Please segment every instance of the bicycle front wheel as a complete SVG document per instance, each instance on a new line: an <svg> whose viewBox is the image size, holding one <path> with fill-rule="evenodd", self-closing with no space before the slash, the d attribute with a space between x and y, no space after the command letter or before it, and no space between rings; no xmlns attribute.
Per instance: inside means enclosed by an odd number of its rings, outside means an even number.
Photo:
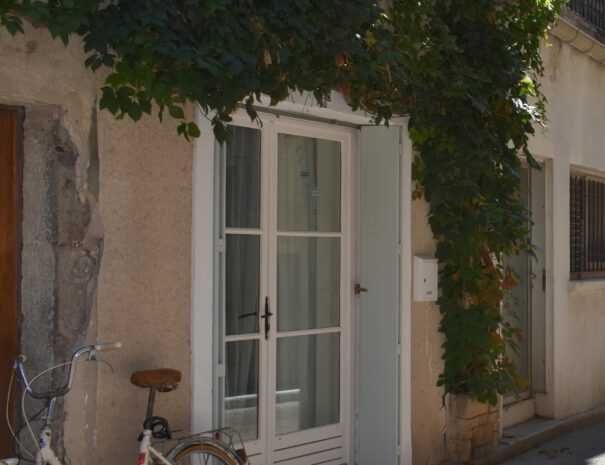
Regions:
<svg viewBox="0 0 605 465"><path fill-rule="evenodd" d="M181 449L169 454L167 458L174 462L177 465L241 465L242 463L233 451L225 447L220 443L216 441L209 441L205 442L191 444Z"/></svg>

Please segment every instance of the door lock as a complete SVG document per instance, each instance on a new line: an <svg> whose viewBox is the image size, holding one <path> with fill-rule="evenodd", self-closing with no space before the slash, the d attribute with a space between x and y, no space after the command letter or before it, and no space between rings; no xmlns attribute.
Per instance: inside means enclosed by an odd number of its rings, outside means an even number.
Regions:
<svg viewBox="0 0 605 465"><path fill-rule="evenodd" d="M270 323L269 318L273 315L269 310L269 299L268 297L265 298L264 313L261 317L263 320L264 318L264 324L265 340L268 340L269 336L270 327Z"/></svg>

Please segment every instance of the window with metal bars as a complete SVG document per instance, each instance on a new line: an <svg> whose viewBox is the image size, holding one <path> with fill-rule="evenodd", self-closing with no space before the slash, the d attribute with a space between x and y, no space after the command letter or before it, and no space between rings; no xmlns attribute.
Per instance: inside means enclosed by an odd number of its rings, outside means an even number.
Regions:
<svg viewBox="0 0 605 465"><path fill-rule="evenodd" d="M570 270L572 279L580 279L605 276L605 180L600 180L583 175L572 175L570 177Z"/></svg>

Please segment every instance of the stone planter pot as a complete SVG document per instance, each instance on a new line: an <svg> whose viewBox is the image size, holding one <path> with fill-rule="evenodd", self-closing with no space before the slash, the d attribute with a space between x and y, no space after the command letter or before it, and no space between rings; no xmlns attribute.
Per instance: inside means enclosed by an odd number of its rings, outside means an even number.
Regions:
<svg viewBox="0 0 605 465"><path fill-rule="evenodd" d="M501 400L494 406L482 403L467 395L448 395L446 402L447 415L446 434L446 448L448 459L461 464L480 464L488 459L498 446L501 433L500 418Z"/></svg>

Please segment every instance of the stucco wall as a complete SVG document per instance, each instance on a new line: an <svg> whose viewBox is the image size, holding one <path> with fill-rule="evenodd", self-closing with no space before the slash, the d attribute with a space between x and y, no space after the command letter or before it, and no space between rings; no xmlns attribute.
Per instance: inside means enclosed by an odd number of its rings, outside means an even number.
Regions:
<svg viewBox="0 0 605 465"><path fill-rule="evenodd" d="M542 89L548 98L548 129L539 128L531 143L532 152L547 163L547 249L547 312L546 319L547 393L536 395L536 410L539 415L563 418L605 403L605 317L605 280L570 282L569 264L569 169L580 169L605 178L605 67L581 51L551 35L541 50L545 66ZM442 336L438 333L439 313L435 304L412 302L412 424L414 464L439 463L444 459L443 434L445 426L442 391L434 385L442 368L441 349ZM426 221L427 203L418 200L413 202L413 254L429 254L434 252L434 244Z"/></svg>
<svg viewBox="0 0 605 465"><path fill-rule="evenodd" d="M48 32L28 28L25 36L11 38L4 30L0 39L0 104L18 106L24 109L23 138L23 238L20 316L20 350L29 356L27 370L32 375L58 361L88 338L94 340L94 329L89 329L96 272L86 263L91 252L99 256L101 246L95 195L88 188L90 160L96 149L90 142L94 130L95 86L93 75L80 64L82 58L76 43L66 46L50 41ZM71 431L79 430L81 439L95 409L82 409L84 384L80 384L70 399L80 399L79 412L70 423ZM88 276L82 287L74 286L78 266L67 263L78 256L83 259L81 271ZM56 446L61 452L63 408L57 411ZM94 380L96 367L92 365L79 371L90 380ZM82 439L74 446L74 455L81 454L87 444ZM63 228L68 224L77 226L71 230ZM64 431L69 445L70 430ZM94 404L94 392L89 405Z"/></svg>
<svg viewBox="0 0 605 465"><path fill-rule="evenodd" d="M113 373L102 364L81 370L77 387L69 396L66 442L72 463L84 463L83 456L96 457L97 463L132 464L138 452L136 439L145 410L146 392L129 384L131 371L157 367L173 367L182 370L184 381L177 391L158 396L156 413L170 418L173 428L188 428L190 419L190 343L192 147L177 135L172 121L161 125L155 118L146 118L136 125L128 121L115 121L106 112L96 112L98 79L82 66L83 56L76 41L65 48L61 43L50 41L45 30L28 30L26 35L14 39L3 33L0 42L0 104L18 105L26 108L52 106L61 110L61 123L78 153L74 168L76 188L82 199L99 199L93 207L94 226L105 241L94 314L99 316L87 321L86 341L122 339L124 349L106 356L115 365ZM547 328L551 328L547 352L548 390L542 413L560 418L605 403L605 307L605 280L583 283L569 283L569 167L576 166L605 176L605 132L602 127L605 120L604 66L553 36L543 50L546 69L542 87L548 98L549 130L531 141L534 153L552 161L552 187L548 197L551 203L552 251L548 280L551 289ZM442 336L438 333L439 311L434 303L412 303L412 419L414 464L438 464L445 456L443 435L445 420L441 389L435 385L442 368L441 353ZM427 204L418 200L413 202L412 254L433 254L434 244L426 220ZM97 162L93 154L98 153L98 179L89 175Z"/></svg>
<svg viewBox="0 0 605 465"><path fill-rule="evenodd" d="M605 340L602 336L605 330L605 280L571 282L569 276L569 169L579 168L605 177L605 132L602 127L605 120L605 66L554 36L550 36L542 51L545 67L542 89L548 98L548 130L538 130L530 145L534 154L550 162L545 166L548 171L547 222L551 222L547 242L550 253L547 270L548 295L547 300L547 395L538 395L537 412L542 415L563 418L605 403ZM412 408L414 463L436 463L443 457L442 440L445 425L440 390L434 386L441 367L441 338L438 332L439 313L434 304L416 303L412 307ZM413 253L432 253L433 246L426 220L426 203L415 201L413 205Z"/></svg>
<svg viewBox="0 0 605 465"><path fill-rule="evenodd" d="M101 369L99 377L98 456L117 464L133 463L138 452L136 439L144 419L147 391L130 384L129 378L133 371L169 367L183 372L183 382L176 391L158 395L155 414L167 417L174 429L189 429L190 387L189 381L190 347L192 150L188 142L176 137L176 125L168 123L162 126L151 116L136 124L112 119L111 115L101 113L99 120L99 150L101 154L100 189L101 214L105 230L105 247L98 292L98 333L101 340L121 339L124 346L120 353L113 356L115 373Z"/></svg>
<svg viewBox="0 0 605 465"><path fill-rule="evenodd" d="M442 463L445 459L445 407L443 403L443 389L436 386L438 377L443 368L442 351L443 335L437 331L441 315L435 302L412 302L411 329L412 365L412 430L413 464L432 465ZM430 207L424 199L412 201L412 255L435 255L435 243L426 218Z"/></svg>
<svg viewBox="0 0 605 465"><path fill-rule="evenodd" d="M177 391L158 396L157 414L167 415L175 429L189 427L190 389L189 385L190 341L192 146L177 135L174 122L160 123L150 116L136 125L129 121L116 121L106 112L96 113L100 78L83 67L84 56L76 39L67 46L51 40L47 31L28 28L25 35L12 38L4 31L0 39L0 105L12 105L25 108L24 138L35 141L23 148L27 163L23 183L27 193L52 204L54 191L48 187L49 171L48 159L65 157L64 147L55 148L56 140L68 141L73 170L59 180L62 187L74 183L65 218L56 224L58 237L70 227L82 204L89 206L84 226L82 243L68 244L75 254L79 247L89 247L88 239L96 238L98 251L102 253L98 290L94 279L86 289L94 299L88 304L69 295L75 275L65 276L66 287L54 287L32 275L23 277L22 350L30 357L29 366L32 373L84 343L121 339L125 348L105 356L115 367L114 373L104 364L85 364L80 368L74 389L66 399L65 445L71 463L93 465L97 463L133 464L138 450L137 437L145 411L146 392L129 384L130 373L135 370L165 366L177 368L183 372L183 382ZM43 220L28 212L24 217L24 229L38 231L51 248L61 246L44 228ZM40 260L54 260L49 251L44 257L32 250L27 262L32 274ZM45 135L45 120L61 138L37 137L35 130ZM40 332L43 315L56 322ZM63 336L58 350L57 328ZM31 164L34 152L39 161ZM54 340L45 334L55 331Z"/></svg>
<svg viewBox="0 0 605 465"><path fill-rule="evenodd" d="M605 120L605 67L577 49L551 35L548 45L543 47L542 55L545 63L543 90L548 98L548 130L538 134L532 144L532 150L540 156L553 159L553 182L549 195L553 206L552 211L552 277L549 282L552 286L552 304L547 318L552 329L547 361L551 374L548 387L550 399L545 409L552 416L562 418L605 402L605 341L602 335L605 331L605 280L570 282L569 261L569 168L587 170L599 176L605 176L605 132L602 125Z"/></svg>

